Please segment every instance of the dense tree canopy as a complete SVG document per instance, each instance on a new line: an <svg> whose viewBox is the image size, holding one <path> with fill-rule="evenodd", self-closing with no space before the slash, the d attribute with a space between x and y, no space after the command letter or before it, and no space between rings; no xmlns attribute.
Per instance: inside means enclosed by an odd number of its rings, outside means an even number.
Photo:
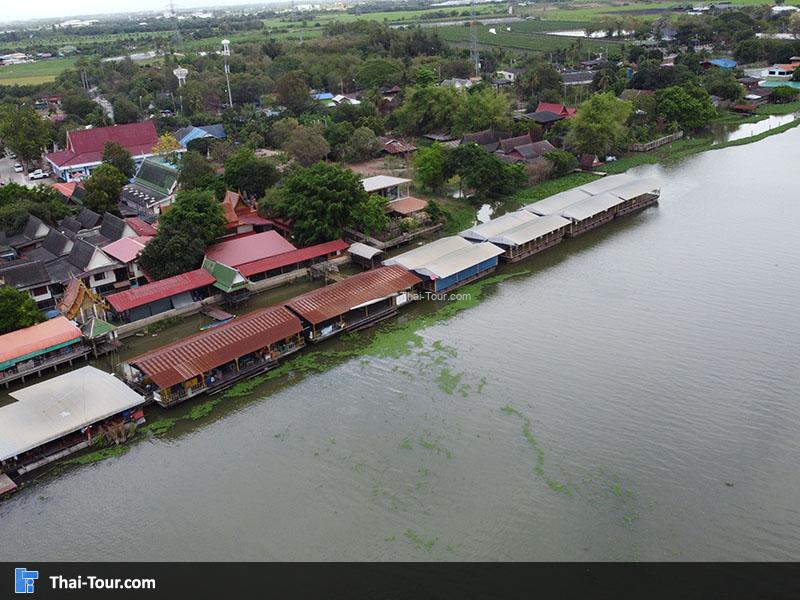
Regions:
<svg viewBox="0 0 800 600"><path fill-rule="evenodd" d="M140 258L141 265L149 274L158 279L172 276L198 268L202 262L206 247L224 232L224 219L222 206L210 191L192 190L179 192L169 211L161 217L157 234L146 247Z"/></svg>
<svg viewBox="0 0 800 600"><path fill-rule="evenodd" d="M4 334L33 325L42 321L43 317L37 308L36 304L27 292L20 291L11 286L4 286L0 288L0 334Z"/></svg>
<svg viewBox="0 0 800 600"><path fill-rule="evenodd" d="M570 121L570 129L565 142L581 153L591 153L603 157L612 152L623 147L627 138L626 122L633 108L631 103L617 98L611 93L604 93L594 95L580 106L576 114Z"/></svg>
<svg viewBox="0 0 800 600"><path fill-rule="evenodd" d="M254 151L248 148L242 148L231 156L225 162L225 169L224 180L229 188L256 197L262 197L266 190L278 181L278 173L272 161L264 158L260 158L255 155Z"/></svg>
<svg viewBox="0 0 800 600"><path fill-rule="evenodd" d="M59 193L49 186L26 187L15 183L11 183L0 187L0 229L11 234L17 233L22 230L30 214L36 216L46 223L52 226L65 217L70 214L71 210Z"/></svg>
<svg viewBox="0 0 800 600"><path fill-rule="evenodd" d="M135 170L135 165L131 155L125 148L116 142L108 141L104 146L102 158L103 162L110 164L117 168L125 177L129 178L133 177Z"/></svg>
<svg viewBox="0 0 800 600"><path fill-rule="evenodd" d="M522 187L525 183L526 177L524 167L518 164L512 165L504 163L495 155L487 152L479 145L472 143L458 146L446 155L444 169L447 178L457 175L462 183L479 197L496 197L512 193Z"/></svg>
<svg viewBox="0 0 800 600"><path fill-rule="evenodd" d="M214 172L212 166L202 155L197 152L189 150L182 155L179 169L178 182L182 190L186 190L209 187L214 177Z"/></svg>
<svg viewBox="0 0 800 600"><path fill-rule="evenodd" d="M416 153L414 159L414 169L416 180L423 188L433 192L438 192L446 182L445 171L446 149L438 142L434 142L429 148L420 148Z"/></svg>
<svg viewBox="0 0 800 600"><path fill-rule="evenodd" d="M42 155L48 140L49 132L49 124L31 108L26 106L20 107L4 106L0 112L0 137L5 145L16 153L21 160L28 163Z"/></svg>
<svg viewBox="0 0 800 600"><path fill-rule="evenodd" d="M687 87L673 86L656 92L656 113L668 123L674 123L680 128L686 131L695 131L707 124L709 120L716 116L716 112L706 91L696 86Z"/></svg>
<svg viewBox="0 0 800 600"><path fill-rule="evenodd" d="M118 204L120 200L123 186L127 183L128 179L121 171L111 164L105 163L94 169L85 184L86 194L84 205L97 213L111 212L115 214L119 213Z"/></svg>

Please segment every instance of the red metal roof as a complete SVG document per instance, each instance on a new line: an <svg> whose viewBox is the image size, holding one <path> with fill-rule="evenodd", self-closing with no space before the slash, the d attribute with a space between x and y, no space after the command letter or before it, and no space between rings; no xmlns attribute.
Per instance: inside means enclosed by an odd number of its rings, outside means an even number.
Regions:
<svg viewBox="0 0 800 600"><path fill-rule="evenodd" d="M148 120L143 122L80 130L67 131L67 150L47 154L46 158L55 165L62 167L89 164L101 161L105 142L112 141L118 143L128 150L135 157L152 153L153 148L159 141L158 135L153 122Z"/></svg>
<svg viewBox="0 0 800 600"><path fill-rule="evenodd" d="M236 268L244 264L264 259L295 250L297 248L289 242L278 233L273 230L221 242L208 247L205 255L210 259L230 267Z"/></svg>
<svg viewBox="0 0 800 600"><path fill-rule="evenodd" d="M258 310L226 323L131 359L129 363L138 368L162 389L203 374L237 358L302 332L303 326L298 318L281 305Z"/></svg>
<svg viewBox="0 0 800 600"><path fill-rule="evenodd" d="M132 217L124 219L127 223L134 231L139 236L155 236L157 232L156 228L139 217Z"/></svg>
<svg viewBox="0 0 800 600"><path fill-rule="evenodd" d="M215 278L202 268L193 271L157 281L107 296L107 300L118 313L181 293L201 288L214 283Z"/></svg>
<svg viewBox="0 0 800 600"><path fill-rule="evenodd" d="M153 236L135 236L122 238L102 247L103 252L123 263L128 263L136 259L140 253L151 240Z"/></svg>
<svg viewBox="0 0 800 600"><path fill-rule="evenodd" d="M239 272L246 277L265 272L285 266L324 256L345 250L349 247L348 243L341 240L336 240L288 252L268 258L244 264L238 267Z"/></svg>
<svg viewBox="0 0 800 600"><path fill-rule="evenodd" d="M82 334L79 328L66 318L61 315L47 321L22 329L17 330L0 336L0 364L8 361L47 349L57 345L80 339Z"/></svg>
<svg viewBox="0 0 800 600"><path fill-rule="evenodd" d="M568 118L573 116L577 112L577 108L568 107L562 104L544 102L540 102L537 107L535 112L550 112Z"/></svg>
<svg viewBox="0 0 800 600"><path fill-rule="evenodd" d="M336 317L347 312L353 308L394 294L420 283L421 279L398 265L393 265L368 271L297 297L287 302L287 306L311 323L317 324Z"/></svg>

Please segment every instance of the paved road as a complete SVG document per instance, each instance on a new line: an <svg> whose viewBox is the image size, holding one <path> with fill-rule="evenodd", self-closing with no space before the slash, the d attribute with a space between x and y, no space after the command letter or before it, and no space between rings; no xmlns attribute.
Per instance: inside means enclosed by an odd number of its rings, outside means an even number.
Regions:
<svg viewBox="0 0 800 600"><path fill-rule="evenodd" d="M0 181L4 184L12 182L27 186L32 187L38 184L50 184L55 183L55 179L49 178L37 180L30 180L27 172L18 173L14 172L13 167L15 163L20 161L6 157L0 159Z"/></svg>

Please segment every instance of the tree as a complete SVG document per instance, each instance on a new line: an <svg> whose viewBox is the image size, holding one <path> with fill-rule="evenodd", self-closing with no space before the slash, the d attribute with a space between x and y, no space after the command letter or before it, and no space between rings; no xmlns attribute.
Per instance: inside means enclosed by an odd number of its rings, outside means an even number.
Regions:
<svg viewBox="0 0 800 600"><path fill-rule="evenodd" d="M94 169L85 184L86 194L84 205L97 213L111 212L118 215L118 205L121 195L123 186L129 181L114 165L105 163Z"/></svg>
<svg viewBox="0 0 800 600"><path fill-rule="evenodd" d="M208 187L212 182L214 175L213 169L208 161L200 153L193 151L188 151L183 154L181 159L178 180L181 189L185 190Z"/></svg>
<svg viewBox="0 0 800 600"><path fill-rule="evenodd" d="M228 158L225 162L224 180L229 189L237 190L255 197L262 197L267 189L275 184L279 177L276 167L270 160L257 157L251 148L242 148Z"/></svg>
<svg viewBox="0 0 800 600"><path fill-rule="evenodd" d="M296 118L290 117L285 117L273 123L269 133L269 140L275 148L282 148L284 145L290 138L295 129L297 129L300 125Z"/></svg>
<svg viewBox="0 0 800 600"><path fill-rule="evenodd" d="M34 301L28 293L16 289L10 286L4 286L0 288L0 334L4 334L33 325L42 321L43 318Z"/></svg>
<svg viewBox="0 0 800 600"><path fill-rule="evenodd" d="M118 169L126 178L130 179L135 174L135 165L131 155L125 148L116 142L109 141L105 143L102 158L103 162L112 165Z"/></svg>
<svg viewBox="0 0 800 600"><path fill-rule="evenodd" d="M570 129L566 138L566 143L574 148L580 153L587 153L605 156L615 149L622 147L626 140L628 131L626 126L626 122L633 108L631 103L617 98L611 93L594 94L580 106L576 114L570 121Z"/></svg>
<svg viewBox="0 0 800 600"><path fill-rule="evenodd" d="M657 91L656 96L656 113L668 123L673 123L678 127L686 131L695 131L706 125L710 120L716 116L716 111L707 92L701 88L694 86L688 89L681 86L673 86Z"/></svg>
<svg viewBox="0 0 800 600"><path fill-rule="evenodd" d="M112 106L115 123L120 124L133 123L138 121L140 115L138 107L133 102L122 96L118 96L112 100Z"/></svg>
<svg viewBox="0 0 800 600"><path fill-rule="evenodd" d="M417 135L432 132L450 131L453 125L453 119L456 108L461 100L458 91L450 87L424 86L422 87L412 87L407 90L404 100L400 107L394 111L393 116L396 120L398 127L404 134Z"/></svg>
<svg viewBox="0 0 800 600"><path fill-rule="evenodd" d="M438 142L434 142L430 147L418 149L414 158L414 171L417 180L422 187L432 192L438 192L446 181L445 172L445 167L446 149Z"/></svg>
<svg viewBox="0 0 800 600"><path fill-rule="evenodd" d="M553 173L559 177L568 174L578 167L578 159L572 154L563 150L554 150L549 152L545 153L544 157L553 163Z"/></svg>
<svg viewBox="0 0 800 600"><path fill-rule="evenodd" d="M206 247L224 232L224 217L222 207L210 191L192 190L179 192L170 210L161 216L157 235L150 242L141 254L140 263L147 272L157 279L173 276L198 268L202 262Z"/></svg>
<svg viewBox="0 0 800 600"><path fill-rule="evenodd" d="M344 148L356 129L350 121L342 121L329 125L324 132L324 136L329 144L332 153L338 158L342 158Z"/></svg>
<svg viewBox="0 0 800 600"><path fill-rule="evenodd" d="M303 166L308 166L324 158L330 151L330 147L321 132L320 128L315 126L310 127L300 126L293 131L288 141L284 144L283 149Z"/></svg>
<svg viewBox="0 0 800 600"><path fill-rule="evenodd" d="M343 159L353 162L359 162L371 159L379 156L384 146L372 130L366 127L360 127L353 132L350 138L344 145L342 149Z"/></svg>
<svg viewBox="0 0 800 600"><path fill-rule="evenodd" d="M153 153L158 155L164 160L172 164L177 164L178 160L178 153L181 149L181 145L173 135L169 133L164 133L159 138L159 142L153 147Z"/></svg>
<svg viewBox="0 0 800 600"><path fill-rule="evenodd" d="M368 89L399 82L402 76L403 66L400 61L381 58L371 58L364 61L360 67L356 75L356 79L361 86Z"/></svg>
<svg viewBox="0 0 800 600"><path fill-rule="evenodd" d="M506 129L510 126L510 103L505 93L496 91L492 88L483 85L480 89L461 94L461 101L457 105L453 117L452 131L457 134L478 131L491 128Z"/></svg>
<svg viewBox="0 0 800 600"><path fill-rule="evenodd" d="M301 73L294 71L285 74L276 81L276 92L279 102L288 108L290 112L297 115L301 114L311 105L312 99L310 95L310 91Z"/></svg>
<svg viewBox="0 0 800 600"><path fill-rule="evenodd" d="M349 170L343 169L336 165L319 162L308 168L299 169L286 178L281 188L275 190L272 197L264 200L261 204L262 211L273 211L280 215L293 220L293 235L299 244L305 246L338 238L342 236L345 227L376 224L374 210L375 200L368 206L370 198L357 175ZM364 223L363 213L369 213L368 223Z"/></svg>
<svg viewBox="0 0 800 600"><path fill-rule="evenodd" d="M511 165L504 163L495 155L487 152L480 146L473 143L458 146L446 155L444 172L447 178L458 175L461 181L479 197L496 197L512 193L524 185L527 177L523 165Z"/></svg>
<svg viewBox="0 0 800 600"><path fill-rule="evenodd" d="M0 230L12 234L21 232L30 215L35 215L46 223L52 226L71 213L70 207L63 201L63 197L51 187L47 186L28 187L14 183L10 183L0 187Z"/></svg>
<svg viewBox="0 0 800 600"><path fill-rule="evenodd" d="M370 195L360 210L353 212L353 225L360 231L369 235L375 234L385 230L388 226L389 222L389 218L386 211L387 201L384 197L377 195Z"/></svg>
<svg viewBox="0 0 800 600"><path fill-rule="evenodd" d="M0 136L6 146L16 153L23 162L28 163L41 157L47 143L49 135L49 127L48 122L37 114L33 108L26 106L21 107L6 107L0 115Z"/></svg>

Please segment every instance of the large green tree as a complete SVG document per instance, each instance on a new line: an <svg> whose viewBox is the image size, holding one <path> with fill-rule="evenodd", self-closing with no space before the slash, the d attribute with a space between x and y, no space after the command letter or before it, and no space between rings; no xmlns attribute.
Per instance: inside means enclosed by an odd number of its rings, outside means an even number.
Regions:
<svg viewBox="0 0 800 600"><path fill-rule="evenodd" d="M135 165L132 156L128 150L116 142L108 141L104 146L102 158L103 162L110 164L117 168L120 172L128 178L131 178L135 172Z"/></svg>
<svg viewBox="0 0 800 600"><path fill-rule="evenodd" d="M242 148L225 160L225 167L224 180L229 188L250 195L257 197L263 196L266 190L277 182L279 176L276 167L270 160L257 157L253 150L249 148Z"/></svg>
<svg viewBox="0 0 800 600"><path fill-rule="evenodd" d="M179 192L173 205L160 219L158 232L142 253L140 261L143 268L151 275L157 279L173 276L198 268L202 262L206 247L224 232L224 217L221 204L215 198L211 191L192 190Z"/></svg>
<svg viewBox="0 0 800 600"><path fill-rule="evenodd" d="M121 195L123 186L127 183L128 179L121 171L111 164L105 163L94 169L85 184L86 194L84 205L97 213L110 212L118 215L118 205Z"/></svg>
<svg viewBox="0 0 800 600"><path fill-rule="evenodd" d="M438 142L434 142L430 147L417 149L414 159L414 171L417 182L424 188L432 192L438 192L442 187L446 181L445 170L446 148Z"/></svg>
<svg viewBox="0 0 800 600"><path fill-rule="evenodd" d="M345 144L342 149L343 158L348 161L357 162L368 160L379 156L382 150L383 145L372 130L366 127L361 127L354 130L348 141Z"/></svg>
<svg viewBox="0 0 800 600"><path fill-rule="evenodd" d="M21 231L31 214L36 216L52 226L71 213L71 209L63 200L60 194L50 187L41 185L34 187L23 186L15 183L11 183L0 187L0 230L13 234Z"/></svg>
<svg viewBox="0 0 800 600"><path fill-rule="evenodd" d="M694 86L688 88L681 86L673 86L657 91L656 96L656 111L659 117L663 118L666 122L675 124L680 128L686 131L695 131L703 127L717 114L709 95L704 89Z"/></svg>
<svg viewBox="0 0 800 600"><path fill-rule="evenodd" d="M279 102L286 107L293 113L297 115L301 114L312 104L313 100L310 95L310 90L300 72L292 71L279 78L276 83L276 92Z"/></svg>
<svg viewBox="0 0 800 600"><path fill-rule="evenodd" d="M293 130L283 147L286 152L303 166L308 166L324 158L330 151L330 147L322 132L321 128L316 126L300 126Z"/></svg>
<svg viewBox="0 0 800 600"><path fill-rule="evenodd" d="M603 93L594 95L580 106L576 115L569 121L570 129L566 138L567 145L574 147L579 153L589 153L604 156L616 149L622 148L627 138L628 132L626 122L631 113L633 108L631 103L617 98L611 93Z"/></svg>
<svg viewBox="0 0 800 600"><path fill-rule="evenodd" d="M16 289L10 286L0 287L0 334L3 334L33 325L44 320L35 303L28 293Z"/></svg>
<svg viewBox="0 0 800 600"><path fill-rule="evenodd" d="M180 162L178 180L181 189L185 190L209 187L213 181L214 173L212 166L200 153L190 150L183 154Z"/></svg>
<svg viewBox="0 0 800 600"><path fill-rule="evenodd" d="M449 178L455 175L459 176L461 183L474 192L477 197L496 197L512 193L520 188L525 184L526 178L524 167L520 165L512 165L504 163L495 155L487 152L479 145L473 143L458 146L446 155L444 167L445 176Z"/></svg>
<svg viewBox="0 0 800 600"><path fill-rule="evenodd" d="M379 224L375 210L376 201L370 202L370 198L356 174L339 166L320 162L308 168L299 169L290 175L272 197L261 203L262 211L274 212L293 221L293 237L303 246L335 239L342 236L344 228L368 225L371 230Z"/></svg>
<svg viewBox="0 0 800 600"><path fill-rule="evenodd" d="M133 123L138 121L140 115L138 106L131 101L123 96L118 96L112 100L112 106L115 123L120 124Z"/></svg>
<svg viewBox="0 0 800 600"><path fill-rule="evenodd" d="M0 113L0 137L5 145L18 155L20 159L27 163L40 158L44 151L49 138L50 126L47 121L43 118L30 107L26 106L19 107L5 106Z"/></svg>

